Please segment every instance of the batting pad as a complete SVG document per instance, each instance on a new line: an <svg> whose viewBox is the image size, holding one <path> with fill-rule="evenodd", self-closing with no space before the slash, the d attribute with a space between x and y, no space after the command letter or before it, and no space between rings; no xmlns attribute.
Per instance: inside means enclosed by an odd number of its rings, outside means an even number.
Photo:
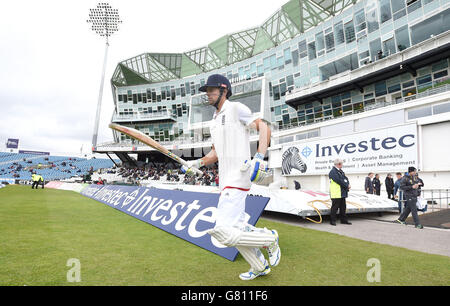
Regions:
<svg viewBox="0 0 450 306"><path fill-rule="evenodd" d="M259 249L255 248L246 247L242 246L238 246L237 249L241 254L245 260L249 263L252 269L259 272L259 271L263 271L265 268L265 260L264 256Z"/></svg>
<svg viewBox="0 0 450 306"><path fill-rule="evenodd" d="M246 226L245 231L241 231L240 229L232 227L215 227L207 232L216 239L220 243L229 247L236 247L240 246L257 248L262 247L268 246L276 241L276 236L270 231L266 229L261 229L253 227Z"/></svg>

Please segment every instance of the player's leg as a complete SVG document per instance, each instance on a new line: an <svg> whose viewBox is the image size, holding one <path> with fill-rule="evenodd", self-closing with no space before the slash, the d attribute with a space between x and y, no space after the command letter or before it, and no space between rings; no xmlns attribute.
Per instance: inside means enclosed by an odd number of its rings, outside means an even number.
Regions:
<svg viewBox="0 0 450 306"><path fill-rule="evenodd" d="M242 280L251 280L259 276L267 275L270 271L269 263L267 261L264 256L258 248L254 248L239 246L237 248L240 253L243 257L250 265L250 271L240 274L239 277Z"/></svg>
<svg viewBox="0 0 450 306"><path fill-rule="evenodd" d="M215 215L216 221L216 227L209 233L217 240L222 243L227 241L227 238L240 236L246 225L245 202L247 195L246 191L235 189L225 189L221 194ZM235 246L250 266L250 271L247 272L240 275L240 278L244 280L250 280L262 275L265 275L270 272L270 268L266 269L268 265L267 261L264 256L258 248L254 248L251 244L246 244L244 239L243 245ZM214 229L220 229L216 232ZM255 244L259 246L260 242ZM219 230L221 229L228 229L226 230ZM232 244L231 240L229 246Z"/></svg>

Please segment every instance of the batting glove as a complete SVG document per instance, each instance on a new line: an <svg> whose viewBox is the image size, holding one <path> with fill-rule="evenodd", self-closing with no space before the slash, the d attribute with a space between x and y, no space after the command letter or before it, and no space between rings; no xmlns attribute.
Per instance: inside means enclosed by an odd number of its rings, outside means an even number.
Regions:
<svg viewBox="0 0 450 306"><path fill-rule="evenodd" d="M247 159L244 164L241 168L241 171L246 172L250 167L251 171L251 175L250 180L255 183L258 183L265 179L264 178L268 176L268 168L267 163L264 159L264 155L261 153L257 152L254 157L250 162Z"/></svg>
<svg viewBox="0 0 450 306"><path fill-rule="evenodd" d="M194 173L194 172L192 169L193 167L197 169L198 169L203 166L204 166L204 163L202 159L196 159L198 160L188 161L187 162L187 166L184 166L184 164L181 168L182 173L184 173L190 175Z"/></svg>

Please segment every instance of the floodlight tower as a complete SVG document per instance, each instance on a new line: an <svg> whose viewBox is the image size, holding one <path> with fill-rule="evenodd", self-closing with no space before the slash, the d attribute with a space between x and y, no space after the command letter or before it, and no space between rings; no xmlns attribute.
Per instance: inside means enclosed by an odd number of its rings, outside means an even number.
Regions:
<svg viewBox="0 0 450 306"><path fill-rule="evenodd" d="M97 144L98 131L100 118L103 89L105 74L107 58L107 54L109 45L109 37L113 34L118 31L118 25L123 22L121 21L118 13L118 9L114 9L107 3L98 3L96 8L90 10L89 18L87 22L92 24L91 29L99 35L104 38L106 38L106 42L103 67L100 88L98 99L97 109L94 129L92 141L92 149L94 150Z"/></svg>

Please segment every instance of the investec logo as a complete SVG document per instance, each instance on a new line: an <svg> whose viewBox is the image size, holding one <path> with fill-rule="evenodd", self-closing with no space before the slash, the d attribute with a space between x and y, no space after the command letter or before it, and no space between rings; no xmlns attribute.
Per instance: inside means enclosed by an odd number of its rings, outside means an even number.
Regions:
<svg viewBox="0 0 450 306"><path fill-rule="evenodd" d="M384 139L379 139L374 137L369 140L364 140L357 143L349 142L351 143L342 143L338 145L326 146L321 146L321 143L316 144L316 157L330 156L335 154L343 154L341 153L353 154L357 152L363 153L369 151L378 151L382 149L387 150L392 150L398 147L405 148L411 147L415 145L415 135L411 134L407 134L398 138L392 137L388 137Z"/></svg>
<svg viewBox="0 0 450 306"><path fill-rule="evenodd" d="M141 218L147 218L154 223L159 223L164 227L175 224L174 228L178 233L187 230L188 235L193 238L199 238L205 235L208 229L213 228L215 222L214 215L217 207L209 207L199 210L202 206L198 204L200 200L194 200L190 203L182 201L177 202L170 199L158 198L147 194L151 189L141 188L137 189L130 193L117 190L111 190L106 186L96 192L86 188L83 194L92 193L96 195L89 195L94 199L100 201L117 208L122 211ZM203 231L197 231L197 223L200 221L211 223L210 227ZM226 248L221 244L211 236L211 241L213 245L219 248ZM246 213L247 220L251 217ZM96 189L94 185L92 189Z"/></svg>

